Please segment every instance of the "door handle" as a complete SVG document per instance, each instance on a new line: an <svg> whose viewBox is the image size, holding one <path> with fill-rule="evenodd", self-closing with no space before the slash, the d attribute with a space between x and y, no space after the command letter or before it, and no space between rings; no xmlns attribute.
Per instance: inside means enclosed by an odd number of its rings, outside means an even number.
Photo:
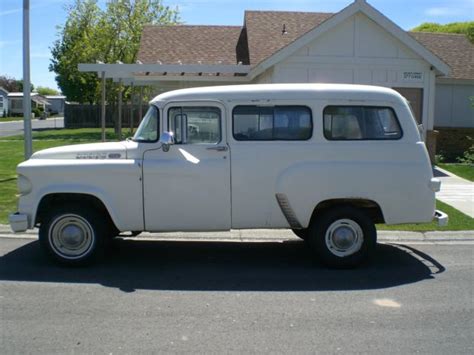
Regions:
<svg viewBox="0 0 474 355"><path fill-rule="evenodd" d="M220 151L227 151L228 149L228 147L226 146L211 146L213 147L208 147L207 150Z"/></svg>

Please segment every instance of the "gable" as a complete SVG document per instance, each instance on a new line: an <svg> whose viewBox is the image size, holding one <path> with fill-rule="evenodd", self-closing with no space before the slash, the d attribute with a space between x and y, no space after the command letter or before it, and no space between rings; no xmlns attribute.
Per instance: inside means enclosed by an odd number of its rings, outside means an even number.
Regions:
<svg viewBox="0 0 474 355"><path fill-rule="evenodd" d="M262 61L252 72L250 76L254 77L274 65L280 62L309 44L311 42L337 27L354 15L363 14L386 32L390 34L401 42L408 48L422 58L433 67L437 72L446 75L451 71L448 65L395 24L363 0L356 0L356 1L311 30L302 35L296 40L277 51L276 53ZM370 22L366 22L367 27L371 27ZM375 33L374 42L377 40ZM382 43L378 37L378 43Z"/></svg>
<svg viewBox="0 0 474 355"><path fill-rule="evenodd" d="M389 33L382 27L363 14L357 13L335 27L320 36L295 54L297 56L305 55L309 56L330 57L330 56L358 58L371 58L414 59L421 60L422 58L415 53L398 39Z"/></svg>

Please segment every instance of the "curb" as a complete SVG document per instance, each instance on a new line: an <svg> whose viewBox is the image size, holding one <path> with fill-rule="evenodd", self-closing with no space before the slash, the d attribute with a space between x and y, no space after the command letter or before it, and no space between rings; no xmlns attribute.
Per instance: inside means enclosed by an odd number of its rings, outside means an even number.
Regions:
<svg viewBox="0 0 474 355"><path fill-rule="evenodd" d="M281 229L274 230L268 229L256 229L252 230L232 230L229 232L184 232L162 233L152 233L144 232L134 239L141 240L200 241L241 242L280 242L300 239L294 235L291 230ZM427 242L474 242L474 229L467 231L445 231L417 232L395 231L378 231L378 241L383 242L418 242L422 243ZM12 232L9 226L5 225L0 225L0 238L37 239L38 235L37 229L16 234Z"/></svg>

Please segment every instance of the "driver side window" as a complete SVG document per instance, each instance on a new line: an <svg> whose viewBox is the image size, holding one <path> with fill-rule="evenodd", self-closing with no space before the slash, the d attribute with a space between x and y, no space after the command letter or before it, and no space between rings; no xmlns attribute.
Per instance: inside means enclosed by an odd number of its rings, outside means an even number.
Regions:
<svg viewBox="0 0 474 355"><path fill-rule="evenodd" d="M168 127L174 134L176 144L215 144L221 141L221 112L219 108L215 107L208 107L195 106L191 107L173 107L168 110Z"/></svg>

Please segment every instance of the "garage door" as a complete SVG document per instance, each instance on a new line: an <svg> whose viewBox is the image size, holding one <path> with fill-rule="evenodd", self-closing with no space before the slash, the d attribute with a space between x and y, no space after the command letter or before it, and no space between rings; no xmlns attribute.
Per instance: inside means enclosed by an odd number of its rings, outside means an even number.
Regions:
<svg viewBox="0 0 474 355"><path fill-rule="evenodd" d="M422 124L422 117L423 95L423 88L392 88L403 96L409 101L418 124Z"/></svg>

